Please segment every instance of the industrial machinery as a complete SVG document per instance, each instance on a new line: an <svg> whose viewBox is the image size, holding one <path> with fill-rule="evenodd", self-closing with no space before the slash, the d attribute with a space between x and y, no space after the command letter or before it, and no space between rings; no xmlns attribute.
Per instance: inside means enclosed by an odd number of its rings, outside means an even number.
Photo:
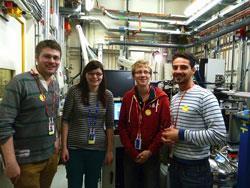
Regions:
<svg viewBox="0 0 250 188"><path fill-rule="evenodd" d="M229 146L225 146L220 150L216 150L214 154L212 154L209 160L211 168L213 175L213 184L218 186L219 187L235 187L237 183L236 176L237 178L237 175L238 163L236 158L231 156L230 153L230 148Z"/></svg>

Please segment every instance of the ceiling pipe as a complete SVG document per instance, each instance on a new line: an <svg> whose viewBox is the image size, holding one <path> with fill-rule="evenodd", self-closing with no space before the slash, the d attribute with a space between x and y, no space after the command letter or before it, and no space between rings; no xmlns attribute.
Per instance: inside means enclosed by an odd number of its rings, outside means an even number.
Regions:
<svg viewBox="0 0 250 188"><path fill-rule="evenodd" d="M222 0L217 0L216 2L215 0L213 4L209 4L209 6L205 7L205 11L202 12L200 11L189 18L185 21L171 20L162 19L140 18L136 17L120 16L116 16L107 11L105 8L102 8L102 10L103 14L108 16L109 18L117 20L135 21L147 22L152 23L164 24L179 25L188 25L197 19L218 4Z"/></svg>
<svg viewBox="0 0 250 188"><path fill-rule="evenodd" d="M37 11L42 15L42 9L40 5L37 1L38 0L28 0L28 1L35 6ZM27 0L26 0L26 1L27 1Z"/></svg>
<svg viewBox="0 0 250 188"><path fill-rule="evenodd" d="M134 46L151 47L168 48L180 48L191 47L191 45L183 44L185 45L181 44L174 44L168 43L170 44L164 43L161 44L157 43L146 43L132 42L116 41L109 41L109 42L105 44L110 45L123 45Z"/></svg>
<svg viewBox="0 0 250 188"><path fill-rule="evenodd" d="M124 26L110 27L105 24L101 19L95 17L87 16L83 16L79 18L82 20L89 21L95 21L100 23L106 30L114 32L123 32L130 31L134 32L138 31L138 28L133 28ZM171 30L157 29L153 29L141 28L140 33L147 33L156 34L154 33L161 34L168 34L185 35L190 35L190 32L184 32Z"/></svg>
<svg viewBox="0 0 250 188"><path fill-rule="evenodd" d="M209 36L203 37L201 38L197 41L193 43L189 44L166 44L148 43L142 43L132 42L114 41L110 41L106 44L109 45L121 45L138 46L151 47L170 48L188 48L207 42L211 40L219 37L226 34L234 31L242 27L246 26L250 24L250 17L249 17L245 19L244 19L233 25L227 27L216 33Z"/></svg>
<svg viewBox="0 0 250 188"><path fill-rule="evenodd" d="M194 15L187 20L185 21L174 20L158 19L148 18L144 18L124 16L118 16L111 14L108 10L103 7L102 6L102 11L104 15L106 15L110 18L115 20L128 21L134 21L139 22L139 21L143 22L154 23L162 24L177 25L182 25L186 26L188 25L197 19L208 11L213 7L217 5L216 4L215 2L214 4L209 6L205 12L197 14ZM201 29L212 22L220 21L222 16L227 16L225 15L229 13L228 11L225 11L225 13L220 13L220 15L216 18L212 18L206 22L202 24L196 28L191 33L191 34L198 31L199 30L203 30ZM230 12L231 12L241 7L247 7L246 4L247 6L250 2L245 0L245 1L239 3L230 8ZM223 3L223 0L222 2L219 3Z"/></svg>
<svg viewBox="0 0 250 188"><path fill-rule="evenodd" d="M126 15L129 15L138 16L136 15L141 14L147 17L154 17L163 19L168 18L172 19L187 20L187 17L183 15L171 14L154 13L144 12L137 12L129 10L129 13L128 11L120 10L108 9L103 6L98 6L97 10L102 10L102 8L106 10L110 13Z"/></svg>
<svg viewBox="0 0 250 188"><path fill-rule="evenodd" d="M15 0L15 4L16 3L25 11L29 13L38 21L40 21L42 17L42 9L39 4L34 4L33 0L32 2L25 0Z"/></svg>
<svg viewBox="0 0 250 188"><path fill-rule="evenodd" d="M165 24L180 25L184 25L184 23L185 22L181 21L168 20L160 19L144 18L124 16L116 16L110 13L105 9L103 8L102 10L103 14L108 16L110 18L116 20L129 21L133 21L140 22L138 21L152 23Z"/></svg>
<svg viewBox="0 0 250 188"><path fill-rule="evenodd" d="M217 38L221 36L234 31L242 27L246 26L250 24L250 17L248 17L246 18L241 20L234 24L229 26L214 34L210 35L211 36L202 37L197 44L201 44L201 43L209 41L215 38ZM196 43L195 44L196 46Z"/></svg>
<svg viewBox="0 0 250 188"><path fill-rule="evenodd" d="M199 32L199 35L202 36L207 35L205 34L211 33L215 30L221 27L221 25L230 25L231 23L244 18L250 15L250 9L246 9L248 10L244 10L231 17L229 17L229 18L214 25L206 29Z"/></svg>
<svg viewBox="0 0 250 188"><path fill-rule="evenodd" d="M50 0L45 0L45 4L44 15L44 25L45 23L44 32L44 37L45 39L49 39L49 35L50 31L49 33L50 25L50 20L51 22L50 17Z"/></svg>
<svg viewBox="0 0 250 188"><path fill-rule="evenodd" d="M212 9L218 4L222 3L222 0L212 0L214 1L210 2L205 6L200 9L202 10L197 11L199 12L194 13L194 15L190 17L186 22L185 20L185 25L188 25L200 17L206 13L210 10Z"/></svg>
<svg viewBox="0 0 250 188"><path fill-rule="evenodd" d="M228 15L237 14L238 14L247 9L248 6L249 8L250 2L250 1L243 1L233 6L226 10L221 12L216 16L213 17L200 25L194 29L191 33L192 34L196 33L200 31L204 32L204 29L206 29L211 26L213 26L213 27L221 21L226 17L227 19Z"/></svg>

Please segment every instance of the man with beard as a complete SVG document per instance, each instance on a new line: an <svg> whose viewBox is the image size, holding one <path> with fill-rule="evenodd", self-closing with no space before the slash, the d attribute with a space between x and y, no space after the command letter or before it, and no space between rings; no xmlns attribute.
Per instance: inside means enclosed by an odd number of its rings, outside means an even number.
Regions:
<svg viewBox="0 0 250 188"><path fill-rule="evenodd" d="M202 187L205 188L212 187L212 176L208 159L210 154L210 145L222 145L225 143L226 135L226 130L220 108L216 97L209 91L203 88L198 85L194 84L193 77L196 71L194 66L197 61L193 55L187 52L178 53L173 56L173 62L172 66L173 70L173 78L175 83L179 85L180 90L171 100L171 128L166 128L162 134L162 141L166 144L171 145L171 156L172 158L169 171L170 171L170 181L171 187L182 188L187 187L198 188Z"/></svg>

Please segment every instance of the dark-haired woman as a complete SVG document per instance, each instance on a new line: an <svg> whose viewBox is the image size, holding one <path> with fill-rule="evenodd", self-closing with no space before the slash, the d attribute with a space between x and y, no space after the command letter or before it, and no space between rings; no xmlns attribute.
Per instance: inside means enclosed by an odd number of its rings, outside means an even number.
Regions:
<svg viewBox="0 0 250 188"><path fill-rule="evenodd" d="M112 151L113 147L113 127L114 123L113 116L113 95L105 86L105 78L103 66L99 61L91 60L85 67L81 76L81 79L79 84L70 88L65 101L62 120L62 159L66 164L66 169L69 188L82 188L83 176L85 173L85 188L97 188L98 184L98 180L103 161L107 164L111 164L113 159L113 155Z"/></svg>

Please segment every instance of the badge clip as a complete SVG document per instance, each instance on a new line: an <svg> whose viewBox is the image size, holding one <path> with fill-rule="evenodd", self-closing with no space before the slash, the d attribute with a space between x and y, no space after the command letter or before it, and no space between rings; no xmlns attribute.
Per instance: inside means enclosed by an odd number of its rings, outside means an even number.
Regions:
<svg viewBox="0 0 250 188"><path fill-rule="evenodd" d="M140 150L141 150L142 141L141 136L137 135L137 139L136 137L135 141L134 145L135 143L135 149Z"/></svg>
<svg viewBox="0 0 250 188"><path fill-rule="evenodd" d="M54 117L50 117L49 120L49 128L48 126L49 130L49 135L54 135L55 133L55 124L53 118Z"/></svg>
<svg viewBox="0 0 250 188"><path fill-rule="evenodd" d="M88 144L95 144L95 137L96 137L95 133L95 129L94 128L90 128L89 134L88 137Z"/></svg>

